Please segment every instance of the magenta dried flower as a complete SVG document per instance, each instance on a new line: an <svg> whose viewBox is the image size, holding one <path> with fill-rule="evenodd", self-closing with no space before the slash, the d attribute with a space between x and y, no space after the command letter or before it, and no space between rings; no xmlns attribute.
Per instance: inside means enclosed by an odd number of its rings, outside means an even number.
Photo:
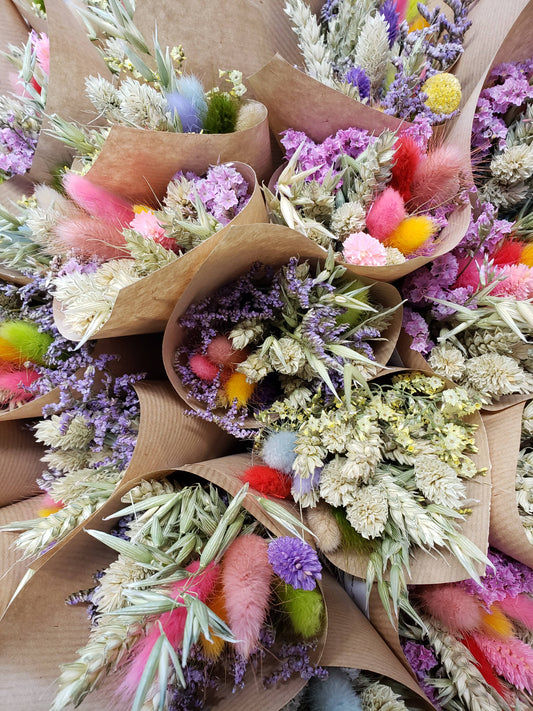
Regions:
<svg viewBox="0 0 533 711"><path fill-rule="evenodd" d="M288 537L280 537L271 542L268 547L268 559L275 573L286 583L296 589L313 590L316 586L316 581L321 579L321 573L322 567L315 550L310 545L298 538Z"/></svg>

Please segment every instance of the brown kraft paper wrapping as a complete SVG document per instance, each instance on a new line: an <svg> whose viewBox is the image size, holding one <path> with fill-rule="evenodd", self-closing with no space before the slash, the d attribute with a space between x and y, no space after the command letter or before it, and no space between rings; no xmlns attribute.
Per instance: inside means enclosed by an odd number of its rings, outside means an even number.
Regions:
<svg viewBox="0 0 533 711"><path fill-rule="evenodd" d="M47 32L47 23L46 19L35 14L30 10L28 6L31 3L25 3L25 0L11 0L13 5L16 6L18 11L29 27L40 33Z"/></svg>
<svg viewBox="0 0 533 711"><path fill-rule="evenodd" d="M103 339L96 344L93 353L94 357L104 354L117 355L119 359L108 362L107 368L114 377L128 373L144 372L151 378L158 378L164 375L160 352L160 338L151 334L147 335L112 339ZM47 405L58 403L61 390L57 386L47 393L11 410L0 409L0 423L6 421L41 417L43 408ZM83 373L81 369L79 373L80 378Z"/></svg>
<svg viewBox="0 0 533 711"><path fill-rule="evenodd" d="M266 108L254 101L257 106L257 123L249 128L225 134L181 133L149 130L119 125L113 126L98 156L86 175L91 182L135 202L153 204L155 199L164 197L167 185L176 171L204 172L208 165L232 161L239 161L252 167L260 180L268 180L272 170L268 115Z"/></svg>
<svg viewBox="0 0 533 711"><path fill-rule="evenodd" d="M48 711L54 693L53 682L59 675L59 664L76 660L76 652L88 639L89 625L84 607L67 607L63 602L69 594L93 586L93 573L104 568L117 557L117 553L87 535L84 531L80 530L37 571L13 601L0 626L0 641L7 664L4 674L6 693L19 699L24 692L24 707L37 711ZM256 678L247 676L247 687L232 695L230 684L224 696L213 707L220 711L246 711L258 704L265 711L278 711L304 687L305 681L298 677L271 689L262 689L259 672ZM83 702L84 711L114 711L118 698L113 694L118 682L116 675L102 682L101 688L89 694ZM102 520L126 505L119 500L131 487L123 486L85 527L109 531L115 520ZM324 646L327 624L325 620L323 636L311 661L318 663ZM165 471L153 472L146 478L159 478L173 471L169 469ZM277 534L267 516L262 522ZM189 465L179 466L184 471L193 471ZM43 588L48 591L41 602ZM261 669L264 674L269 667Z"/></svg>
<svg viewBox="0 0 533 711"><path fill-rule="evenodd" d="M328 634L320 665L326 667L338 667L360 669L385 676L403 685L418 696L419 707L427 710L435 708L426 698L413 676L400 661L395 654L343 589L327 572L323 577L323 587L328 613Z"/></svg>
<svg viewBox="0 0 533 711"><path fill-rule="evenodd" d="M27 572L28 568L27 561L20 561L20 552L11 545L18 534L13 532L0 532L0 620ZM45 495L41 494L7 506L0 508L0 526L7 524L15 520L30 520L38 517L38 512L45 504Z"/></svg>
<svg viewBox="0 0 533 711"><path fill-rule="evenodd" d="M96 48L87 37L81 20L76 17L73 10L62 0L49 0L46 4L47 16L47 29L50 41L50 70L46 106L47 115L57 114L65 120L98 123L97 111L85 95L85 78L90 75L110 76L107 66ZM45 118L37 145L29 176L35 182L47 182L52 178L51 171L58 166L70 163L73 151L64 144L46 133L51 124Z"/></svg>
<svg viewBox="0 0 533 711"><path fill-rule="evenodd" d="M325 258L326 252L315 243L297 232L283 226L271 224L265 225L256 224L232 228L204 262L177 303L170 317L163 340L163 360L168 377L178 393L196 410L204 409L203 405L191 397L174 370L173 363L175 350L181 343L185 334L177 322L190 304L201 300L225 284L230 283L245 272L257 261L277 267L287 263L292 256L310 260L314 263ZM374 348L377 363L385 365L393 352L401 324L402 311L400 306L393 315L393 321L384 334L384 340L378 341ZM396 289L390 284L378 282L372 286L371 294L376 302L391 307L400 304L400 298ZM349 272L359 278L359 268L352 265L346 265ZM256 421L250 418L245 426L253 426Z"/></svg>
<svg viewBox="0 0 533 711"><path fill-rule="evenodd" d="M28 40L29 29L18 10L11 0L1 0L0 5L0 15L1 19L0 36L0 52L8 51L9 44L21 47ZM0 95L15 93L19 87L16 86L17 78L17 68L6 58L0 55Z"/></svg>
<svg viewBox="0 0 533 711"><path fill-rule="evenodd" d="M246 179L252 190L252 196L246 205L228 225L174 262L132 284L127 286L120 291L109 319L93 338L110 338L118 336L156 332L164 330L175 304L196 272L214 248L223 238L232 225L263 222L268 222L262 196L254 172L249 166L235 162L235 167ZM55 322L62 335L74 341L80 341L80 336L69 329L65 322L59 301L54 299L54 310ZM206 170L208 164L204 164L202 171Z"/></svg>
<svg viewBox="0 0 533 711"><path fill-rule="evenodd" d="M219 83L224 89L227 83L219 80L219 70L239 70L246 76L260 68L277 50L292 63L298 63L302 61L297 38L293 31L288 17L283 11L285 0L269 0L265 2L254 0L211 0L203 5L200 20L197 1L193 0L180 0L179 4L171 0L163 0L157 4L157 29L159 45L164 46L182 45L186 56L184 72L195 74L204 84L206 90ZM143 34L150 47L155 26L153 3L148 0L137 0L134 21ZM313 12L318 13L323 4L322 0L310 0L308 4Z"/></svg>
<svg viewBox="0 0 533 711"><path fill-rule="evenodd" d="M37 477L41 474L44 468L40 460L44 453L44 447L35 441L33 434L24 422L0 422L0 507L4 507L15 502L39 493L39 488L36 482Z"/></svg>
<svg viewBox="0 0 533 711"><path fill-rule="evenodd" d="M520 447L522 415L526 402L520 402L497 412L484 412L483 419L488 437L492 467L492 486L489 539L492 546L528 566L533 568L533 546L529 543L519 516L515 488L517 464Z"/></svg>

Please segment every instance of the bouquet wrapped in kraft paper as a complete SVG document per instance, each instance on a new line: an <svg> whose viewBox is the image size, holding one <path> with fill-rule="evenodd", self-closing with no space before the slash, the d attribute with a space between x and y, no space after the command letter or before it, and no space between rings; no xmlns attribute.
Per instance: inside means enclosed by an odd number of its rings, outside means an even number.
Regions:
<svg viewBox="0 0 533 711"><path fill-rule="evenodd" d="M494 547L511 557L533 568L533 553L531 503L530 504L532 482L529 462L531 442L530 425L531 400L520 402L495 412L483 412L483 420L488 437L490 457L492 466L492 479L489 540Z"/></svg>
<svg viewBox="0 0 533 711"><path fill-rule="evenodd" d="M34 654L40 682L31 686L26 702L37 710L48 708L60 709L83 700L84 709L106 709L120 703L137 707L158 708L164 699L179 706L185 699L194 700L198 708L246 709L259 701L265 708L278 711L301 690L311 676L324 674L318 666L327 634L327 607L320 581L320 564L313 550L293 527L298 521L281 508L290 531L263 510L259 519L247 509L251 497L239 483L235 496L228 496L224 489L191 476L191 467L184 464L181 471L166 479L155 473L136 487L123 487L101 512L105 520L93 521L92 538L83 530L41 567L14 600L3 621L3 630L22 624L29 629L33 596L40 594L35 581L51 586L41 609L46 621L46 635L38 635L44 646L45 637L53 651L47 656L31 634L24 636L20 650L24 655ZM63 604L87 601L92 596L101 616L97 627L89 624L85 610ZM7 688L13 694L31 667L12 664L7 675ZM290 561L297 555L306 557L305 576ZM139 562L149 548L153 555L150 567ZM113 578L122 582L109 597ZM161 657L170 654L168 667L158 662ZM55 699L52 681L59 676ZM149 610L140 598L150 598ZM115 523L115 536L106 534ZM192 548L189 543L192 534L197 542ZM111 634L117 644L107 644Z"/></svg>
<svg viewBox="0 0 533 711"><path fill-rule="evenodd" d="M41 473L38 484L48 495L45 510L40 517L28 521L12 520L4 524L2 531L21 531L14 543L21 559L33 561L32 565L37 568L64 545L75 532L82 529L114 493L122 485L135 485L139 479L153 471L168 470L180 467L183 463L218 456L230 450L233 441L212 424L193 420L184 414L184 406L168 383L157 381L138 382L138 378L123 376L86 401L63 409L35 428L37 440L48 446L44 457L49 469Z"/></svg>
<svg viewBox="0 0 533 711"><path fill-rule="evenodd" d="M150 333L164 330L174 305L204 261L233 225L267 222L266 211L255 173L248 165L237 162L209 166L203 153L201 159L194 161L195 165L203 165L196 175L185 162L184 172L169 171L171 180L153 154L153 169L158 175L155 197L162 200L157 211L117 197L127 207L127 215L116 228L117 249L102 253L95 231L99 215L91 215L87 241L83 244L73 235L80 254L96 252L103 261L94 270L87 272L82 261L55 278L56 294L54 301L55 322L63 336L82 343L91 338L115 337L129 334ZM89 174L86 178L75 178L68 183L84 181L80 191L71 187L71 194L81 200L78 193L87 190L96 195L115 195L91 182L93 177ZM122 165L120 173L124 178L121 195L128 195L131 166ZM76 220L64 223L60 219L57 230L64 231L76 226ZM141 171L139 167L134 177L142 186Z"/></svg>
<svg viewBox="0 0 533 711"><path fill-rule="evenodd" d="M347 383L359 384L382 370L393 352L401 317L401 306L394 286L359 277L356 267L336 263L334 256L298 233L282 226L269 224L232 228L198 271L174 309L166 329L163 342L163 361L171 383L199 417L216 422L237 437L254 438L264 412L292 398L303 403L314 388L323 389L335 397Z"/></svg>

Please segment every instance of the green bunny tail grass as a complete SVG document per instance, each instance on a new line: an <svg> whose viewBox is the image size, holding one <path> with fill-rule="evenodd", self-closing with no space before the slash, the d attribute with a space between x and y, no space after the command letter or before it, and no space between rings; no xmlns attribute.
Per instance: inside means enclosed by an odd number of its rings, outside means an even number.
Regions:
<svg viewBox="0 0 533 711"><path fill-rule="evenodd" d="M235 131L238 112L238 102L227 93L217 93L211 95L209 99L207 113L204 120L203 125L204 132L208 134L216 134L231 133Z"/></svg>
<svg viewBox="0 0 533 711"><path fill-rule="evenodd" d="M47 333L40 332L36 324L26 321L20 321L12 320L0 324L0 337L10 344L13 348L20 352L22 358L38 365L44 364L45 355L53 340L52 336Z"/></svg>
<svg viewBox="0 0 533 711"><path fill-rule="evenodd" d="M347 519L344 509L341 506L336 508L332 507L332 511L340 531L343 546L346 550L366 554L370 554L374 547L373 542L361 536L352 526Z"/></svg>
<svg viewBox="0 0 533 711"><path fill-rule="evenodd" d="M295 632L305 638L309 638L317 636L320 631L324 614L324 603L320 589L308 590L295 589L290 585L282 583L276 591L280 599L283 611L288 615Z"/></svg>

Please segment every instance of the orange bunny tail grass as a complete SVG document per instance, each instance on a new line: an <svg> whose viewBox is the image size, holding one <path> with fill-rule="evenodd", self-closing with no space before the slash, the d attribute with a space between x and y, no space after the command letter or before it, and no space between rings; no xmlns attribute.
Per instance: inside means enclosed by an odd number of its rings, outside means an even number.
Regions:
<svg viewBox="0 0 533 711"><path fill-rule="evenodd" d="M272 568L268 560L268 542L255 534L238 537L228 549L222 561L222 582L229 625L238 641L235 646L237 653L246 659L257 646L261 629L266 618L270 594L270 586L272 575Z"/></svg>
<svg viewBox="0 0 533 711"><path fill-rule="evenodd" d="M86 177L70 172L63 177L63 185L71 198L91 215L116 226L127 227L135 215L132 205L126 200L102 188L95 185Z"/></svg>
<svg viewBox="0 0 533 711"><path fill-rule="evenodd" d="M121 231L112 225L90 217L61 221L56 225L54 232L59 242L65 251L72 249L86 257L96 256L105 259L124 257L126 253L124 249L125 239Z"/></svg>
<svg viewBox="0 0 533 711"><path fill-rule="evenodd" d="M221 619L226 623L228 618L223 591L222 583L218 581L212 594L207 601L208 607ZM200 641L204 655L210 660L215 661L220 657L225 645L225 641L213 634L211 636L211 642L201 633Z"/></svg>
<svg viewBox="0 0 533 711"><path fill-rule="evenodd" d="M460 587L451 583L434 585L420 586L416 592L425 612L438 621L450 632L466 632L480 629L482 624L482 608L474 597Z"/></svg>
<svg viewBox="0 0 533 711"><path fill-rule="evenodd" d="M422 215L420 216L411 216L402 221L397 227L389 236L386 242L386 246L391 247L395 247L405 255L411 254L415 252L436 232L436 227L434 222L428 217Z"/></svg>
<svg viewBox="0 0 533 711"><path fill-rule="evenodd" d="M8 363L20 366L24 362L24 358L21 354L20 351L0 336L0 367L4 364Z"/></svg>
<svg viewBox="0 0 533 711"><path fill-rule="evenodd" d="M519 262L533 268L533 243L529 243L524 246L520 255Z"/></svg>
<svg viewBox="0 0 533 711"><path fill-rule="evenodd" d="M416 206L426 208L438 206L453 201L460 189L460 177L465 168L463 155L454 146L440 146L427 154L426 158L420 162L416 169L411 187L412 191L412 201Z"/></svg>
<svg viewBox="0 0 533 711"><path fill-rule="evenodd" d="M490 611L482 613L483 632L490 636L495 636L505 638L513 637L513 626L511 622L501 610L498 604L494 603L490 608Z"/></svg>

